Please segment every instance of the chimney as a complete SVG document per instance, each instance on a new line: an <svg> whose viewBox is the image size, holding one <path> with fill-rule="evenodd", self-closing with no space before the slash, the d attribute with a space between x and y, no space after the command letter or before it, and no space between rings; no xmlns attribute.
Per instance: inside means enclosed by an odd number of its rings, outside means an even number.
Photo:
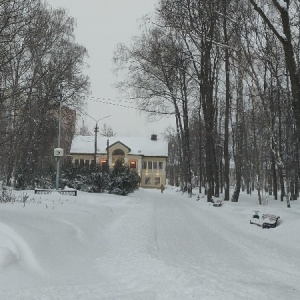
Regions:
<svg viewBox="0 0 300 300"><path fill-rule="evenodd" d="M152 134L151 137L152 142L153 141L157 141L157 135L156 134Z"/></svg>

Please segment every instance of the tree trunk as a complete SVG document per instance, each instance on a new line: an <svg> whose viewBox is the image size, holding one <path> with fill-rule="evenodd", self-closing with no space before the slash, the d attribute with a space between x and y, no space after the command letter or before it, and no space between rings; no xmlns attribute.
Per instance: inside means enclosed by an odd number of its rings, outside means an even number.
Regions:
<svg viewBox="0 0 300 300"><path fill-rule="evenodd" d="M257 11L269 28L270 28L281 43L283 47L285 58L285 62L291 84L291 89L293 98L292 101L293 110L298 134L297 135L299 141L300 139L300 134L299 136L300 128L300 85L299 68L298 68L294 52L293 43L293 39L297 37L292 37L292 33L291 28L288 3L287 8L283 8L280 4L278 0L272 0L273 3L280 15L283 34L284 35L280 34L263 11L257 4L255 0L249 0L255 10Z"/></svg>
<svg viewBox="0 0 300 300"><path fill-rule="evenodd" d="M277 178L276 165L275 158L273 152L274 151L270 151L272 152L271 154L272 160L271 164L272 174L272 191L275 200L278 200L278 193ZM272 145L272 149L274 149L274 145Z"/></svg>
<svg viewBox="0 0 300 300"><path fill-rule="evenodd" d="M224 201L228 201L230 196L229 191L230 186L229 177L230 168L229 145L229 128L230 106L230 75L229 52L228 47L225 47L225 86L226 92L225 108L224 141L224 191L225 189L224 197ZM223 23L224 33L224 42L226 46L228 45L227 24L227 0L224 0L224 19Z"/></svg>

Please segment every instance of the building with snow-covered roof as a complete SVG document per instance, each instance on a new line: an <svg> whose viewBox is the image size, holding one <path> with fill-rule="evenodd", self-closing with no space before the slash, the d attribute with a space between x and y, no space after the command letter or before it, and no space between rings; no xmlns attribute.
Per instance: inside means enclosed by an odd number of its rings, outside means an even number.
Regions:
<svg viewBox="0 0 300 300"><path fill-rule="evenodd" d="M104 137L98 137L95 144L95 136L77 136L73 139L70 151L70 155L74 164L88 167L95 162L99 165L103 165L108 163L109 167L113 167L115 163L118 159L123 159L124 161L129 167L137 172L141 178L141 187L152 188L160 188L161 184L166 185L166 165L168 154L168 143L162 140L158 140L156 135L152 135L151 138L135 137L112 137L108 138Z"/></svg>

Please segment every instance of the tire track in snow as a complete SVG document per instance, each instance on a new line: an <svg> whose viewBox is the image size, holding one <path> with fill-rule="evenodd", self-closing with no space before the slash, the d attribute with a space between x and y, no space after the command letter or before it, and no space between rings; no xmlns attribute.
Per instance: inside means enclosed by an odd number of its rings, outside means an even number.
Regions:
<svg viewBox="0 0 300 300"><path fill-rule="evenodd" d="M73 223L63 219L57 219L57 221L68 226L71 230L71 234L73 234L77 239L78 237L78 240L82 241L84 236L85 236L85 234L81 229L81 228Z"/></svg>
<svg viewBox="0 0 300 300"><path fill-rule="evenodd" d="M154 202L153 220L153 224L154 238L154 243L152 252L157 259L159 252L158 236L157 221L157 199L155 199Z"/></svg>
<svg viewBox="0 0 300 300"><path fill-rule="evenodd" d="M2 256L4 260L3 265L6 263L16 263L20 262L20 263L24 262L27 266L31 270L40 274L43 274L43 271L40 266L35 257L33 252L29 246L23 238L14 230L10 227L4 223L0 222L0 233L6 237L6 242L0 253L2 252Z"/></svg>
<svg viewBox="0 0 300 300"><path fill-rule="evenodd" d="M216 285L231 299L239 299L247 295L247 290L255 296L263 296L268 276L272 277L273 281L278 282L277 288L269 295L275 296L281 294L281 290L286 289L292 290L296 285L290 281L282 282L282 270L277 269L277 260L286 258L275 245L264 245L262 236L255 242L258 236L251 233L251 229L243 228L250 224L236 227L237 223L228 216L225 211L196 203L184 198L180 199L168 195L157 209L160 216L156 217L160 220L158 235L158 241L160 248L159 258L182 271L181 282L187 281L194 282L190 286L191 293L201 294L199 287L199 282L211 288L212 295L209 290L204 297L212 297ZM295 274L295 268L290 261L285 260L285 278L292 278ZM232 274L232 269L236 270L233 278L228 278L225 274ZM249 286L249 282L258 288L253 291ZM262 233L272 233L272 231L264 231ZM262 268L262 257L264 258ZM244 268L240 267L241 262Z"/></svg>
<svg viewBox="0 0 300 300"><path fill-rule="evenodd" d="M142 197L138 193L134 194L131 206L125 209L119 209L114 212L117 217L105 234L110 236L109 243L106 254L102 257L98 259L98 268L103 270L103 274L108 282L118 282L118 290L114 291L114 295L127 293L130 295L134 293L149 294L154 295L149 299L157 299L157 292L164 293L165 285L171 285L175 288L173 279L177 274L177 270L165 264L165 262L158 258L159 252L157 220L156 205L156 200L157 195L154 197L143 192ZM161 283L158 274L165 274L165 280ZM158 202L162 199L157 199Z"/></svg>

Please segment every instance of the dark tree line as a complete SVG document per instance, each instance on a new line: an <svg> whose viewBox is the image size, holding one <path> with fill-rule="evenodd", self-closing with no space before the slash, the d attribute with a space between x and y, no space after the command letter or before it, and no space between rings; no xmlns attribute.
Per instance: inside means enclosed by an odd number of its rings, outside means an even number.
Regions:
<svg viewBox="0 0 300 300"><path fill-rule="evenodd" d="M299 73L300 51L299 33L300 17L300 1L255 0L159 0L155 17L145 19L144 29L140 36L135 37L132 45L119 45L115 53L116 69L128 70L128 77L118 85L130 93L131 98L136 98L141 109L160 115L173 114L176 120L176 129L167 131L166 135L170 142L169 153L169 176L172 182L191 192L190 188L196 180L200 189L205 188L208 201L223 192L225 201L230 199L229 186L234 185L231 201L238 201L241 189L251 193L256 187L261 204L263 193L270 193L278 200L278 190L281 190L281 200L290 194L295 198L299 195L300 77Z"/></svg>
<svg viewBox="0 0 300 300"><path fill-rule="evenodd" d="M69 17L63 9L54 10L42 1L38 0L23 1L19 0L0 0L0 158L0 175L9 185L12 179L22 175L29 183L33 183L36 177L41 173L54 165L53 150L57 145L58 109L60 100L62 105L62 124L66 140L71 140L74 133L75 113L74 109L82 104L80 99L89 87L89 79L81 73L87 52L84 47L76 43L74 36L75 20ZM63 94L59 89L63 85Z"/></svg>

